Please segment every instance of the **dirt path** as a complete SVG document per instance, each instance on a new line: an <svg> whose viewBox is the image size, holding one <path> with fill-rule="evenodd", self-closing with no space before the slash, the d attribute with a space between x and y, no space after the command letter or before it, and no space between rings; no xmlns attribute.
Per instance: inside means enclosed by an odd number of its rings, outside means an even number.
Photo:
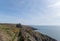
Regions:
<svg viewBox="0 0 60 41"><path fill-rule="evenodd" d="M3 41L3 33L0 29L0 41Z"/></svg>
<svg viewBox="0 0 60 41"><path fill-rule="evenodd" d="M1 34L0 37L0 41L3 41L2 36Z"/></svg>

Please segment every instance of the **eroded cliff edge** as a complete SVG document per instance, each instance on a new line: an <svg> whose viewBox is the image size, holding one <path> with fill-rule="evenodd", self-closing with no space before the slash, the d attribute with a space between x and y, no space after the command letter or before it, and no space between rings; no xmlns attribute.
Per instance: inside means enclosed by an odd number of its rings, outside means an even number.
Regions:
<svg viewBox="0 0 60 41"><path fill-rule="evenodd" d="M42 34L39 32L35 31L36 29L29 26L24 25L20 25L16 26L16 24L0 24L0 41L57 41L57 40L50 37L46 35Z"/></svg>

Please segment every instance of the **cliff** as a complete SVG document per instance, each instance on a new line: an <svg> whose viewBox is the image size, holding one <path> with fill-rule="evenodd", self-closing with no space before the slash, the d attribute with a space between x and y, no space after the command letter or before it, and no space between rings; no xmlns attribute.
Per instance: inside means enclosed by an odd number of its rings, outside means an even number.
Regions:
<svg viewBox="0 0 60 41"><path fill-rule="evenodd" d="M50 37L46 35L42 34L39 32L35 31L36 29L37 28L33 28L29 26L21 25L16 26L16 24L0 24L0 41L57 41L57 40Z"/></svg>

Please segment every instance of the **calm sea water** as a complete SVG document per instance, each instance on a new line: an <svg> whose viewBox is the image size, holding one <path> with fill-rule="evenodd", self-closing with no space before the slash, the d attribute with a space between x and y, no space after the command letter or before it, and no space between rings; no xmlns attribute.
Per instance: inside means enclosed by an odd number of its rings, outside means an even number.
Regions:
<svg viewBox="0 0 60 41"><path fill-rule="evenodd" d="M31 26L38 29L37 31L38 31L51 37L57 40L58 41L60 41L60 26Z"/></svg>

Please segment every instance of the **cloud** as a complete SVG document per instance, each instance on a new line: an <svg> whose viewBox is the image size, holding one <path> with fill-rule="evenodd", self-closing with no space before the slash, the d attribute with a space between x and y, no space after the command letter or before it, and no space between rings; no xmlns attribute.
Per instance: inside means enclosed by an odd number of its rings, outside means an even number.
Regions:
<svg viewBox="0 0 60 41"><path fill-rule="evenodd" d="M53 8L60 8L60 1L58 2L57 2L48 6L48 7Z"/></svg>
<svg viewBox="0 0 60 41"><path fill-rule="evenodd" d="M48 10L48 13L51 15L55 18L59 18L60 16L60 0L50 0L49 5L47 6Z"/></svg>
<svg viewBox="0 0 60 41"><path fill-rule="evenodd" d="M5 12L2 14L2 13L0 13L0 22L11 22L11 23L17 23L19 22L23 24L30 24L30 25L34 25L35 24L35 25L53 25L53 24L60 24L60 1L59 0L16 0L14 1L14 0L11 0L6 2L2 4L5 4L5 6L4 5L1 7L3 9L2 12ZM1 10L0 11L1 12ZM5 3L6 3L6 4ZM3 7L3 8L2 7Z"/></svg>

